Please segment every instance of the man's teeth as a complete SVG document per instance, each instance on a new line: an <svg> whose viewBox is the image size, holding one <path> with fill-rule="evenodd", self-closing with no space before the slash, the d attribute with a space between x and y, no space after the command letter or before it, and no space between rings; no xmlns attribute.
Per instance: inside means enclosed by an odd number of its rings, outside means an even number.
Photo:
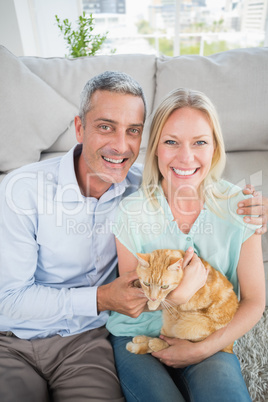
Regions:
<svg viewBox="0 0 268 402"><path fill-rule="evenodd" d="M111 163L113 163L118 164L123 162L125 160L123 159L116 160L114 159L108 158L103 156L103 159Z"/></svg>
<svg viewBox="0 0 268 402"><path fill-rule="evenodd" d="M172 168L175 173L182 176L186 176L191 175L195 173L197 169L189 170L183 170Z"/></svg>

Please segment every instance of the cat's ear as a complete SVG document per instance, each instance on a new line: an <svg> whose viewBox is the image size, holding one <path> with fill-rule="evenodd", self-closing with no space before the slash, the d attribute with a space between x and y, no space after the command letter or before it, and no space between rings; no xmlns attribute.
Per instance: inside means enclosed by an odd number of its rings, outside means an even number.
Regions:
<svg viewBox="0 0 268 402"><path fill-rule="evenodd" d="M149 254L147 254L137 253L137 257L139 262L142 267L147 268L149 267Z"/></svg>
<svg viewBox="0 0 268 402"><path fill-rule="evenodd" d="M178 258L180 259L173 257L175 258L171 258L170 264L167 269L173 271L177 270L181 268L182 268L183 258Z"/></svg>

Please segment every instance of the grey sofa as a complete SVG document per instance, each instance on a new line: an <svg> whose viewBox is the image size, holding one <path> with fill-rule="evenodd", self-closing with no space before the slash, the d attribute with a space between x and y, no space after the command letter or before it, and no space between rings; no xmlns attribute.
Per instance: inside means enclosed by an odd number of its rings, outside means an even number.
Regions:
<svg viewBox="0 0 268 402"><path fill-rule="evenodd" d="M117 70L126 72L135 78L143 87L147 98L149 116L144 131L139 161L143 162L147 144L150 115L165 94L177 87L186 87L203 91L212 99L218 110L225 140L227 155L227 166L224 174L225 178L238 185L250 183L268 197L268 48L241 49L220 53L209 57L193 56L184 56L173 58L157 58L152 55L116 55L74 59L56 58L16 57L0 45L0 64L1 68L0 85L0 136L1 140L0 153L0 182L6 173L25 164L63 154L76 143L73 120L78 111L79 95L86 81L93 76L106 70ZM254 401L264 401L268 398L267 359L267 308L262 322L250 333L238 341L237 350L242 366L242 371ZM268 279L268 233L262 237L263 245L263 255L266 273L266 283ZM253 348L258 355L252 357Z"/></svg>

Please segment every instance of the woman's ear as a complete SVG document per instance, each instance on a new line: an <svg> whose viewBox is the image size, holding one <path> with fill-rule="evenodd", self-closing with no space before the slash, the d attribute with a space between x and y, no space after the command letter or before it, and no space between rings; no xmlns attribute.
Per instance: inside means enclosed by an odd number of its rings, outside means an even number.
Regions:
<svg viewBox="0 0 268 402"><path fill-rule="evenodd" d="M79 144L83 143L84 130L82 122L80 117L77 115L76 117L75 115L74 121L76 134L76 138Z"/></svg>

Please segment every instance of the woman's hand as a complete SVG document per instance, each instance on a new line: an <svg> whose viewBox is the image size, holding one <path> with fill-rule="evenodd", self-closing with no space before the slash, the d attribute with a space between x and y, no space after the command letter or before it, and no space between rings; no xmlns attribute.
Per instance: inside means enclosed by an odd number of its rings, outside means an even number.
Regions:
<svg viewBox="0 0 268 402"><path fill-rule="evenodd" d="M237 271L240 288L240 300L239 307L232 320L224 327L217 330L200 342L193 343L189 341L166 337L161 335L160 338L164 340L170 345L168 348L152 354L166 365L173 367L185 367L191 364L195 364L214 354L223 349L245 334L258 322L262 315L265 308L265 278L262 258L261 239L258 235L251 235L243 244L241 248Z"/></svg>
<svg viewBox="0 0 268 402"><path fill-rule="evenodd" d="M160 350L162 351L152 353L152 355L158 359L163 363L168 366L175 368L183 368L188 366L192 364L196 364L204 360L206 357L203 352L202 342L193 343L187 340L183 340L175 338L171 338L161 335L160 334L160 338L166 341L170 346L166 349Z"/></svg>
<svg viewBox="0 0 268 402"><path fill-rule="evenodd" d="M183 304L190 300L193 295L201 288L205 285L208 275L208 271L205 267L201 260L194 252L193 247L189 247L184 256L182 268L184 269L184 275L182 281L179 286L168 295L168 299L179 305L179 304Z"/></svg>
<svg viewBox="0 0 268 402"><path fill-rule="evenodd" d="M248 215L244 217L244 221L248 223L258 225L262 225L261 228L256 229L255 234L263 234L267 231L268 211L268 198L262 196L257 192L255 190L253 186L247 185L242 192L245 194L250 194L254 196L244 200L238 203L238 208L237 213L241 215ZM250 216L252 215L257 215L254 217Z"/></svg>

